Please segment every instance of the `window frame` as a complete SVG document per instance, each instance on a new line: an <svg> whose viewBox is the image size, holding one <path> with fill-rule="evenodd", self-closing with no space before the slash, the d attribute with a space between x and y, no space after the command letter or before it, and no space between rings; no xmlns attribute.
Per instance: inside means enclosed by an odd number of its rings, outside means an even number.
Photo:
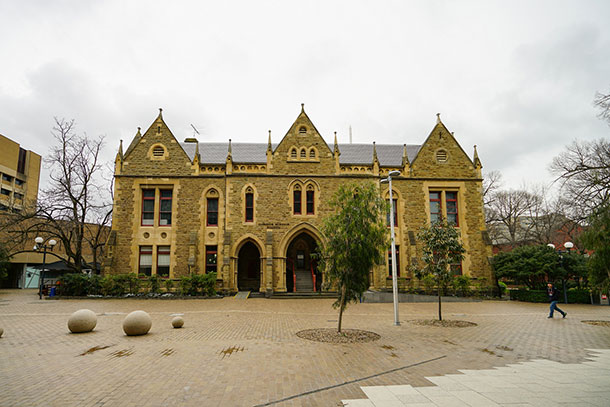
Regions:
<svg viewBox="0 0 610 407"><path fill-rule="evenodd" d="M459 190L451 188L435 188L429 190L428 194L429 196L428 200L430 217L430 222L433 223L439 219L444 219L455 227L460 227L459 214ZM455 202L455 212L448 212L448 202ZM438 202L438 206L439 212L432 212L432 202ZM449 220L449 215L455 216L455 222ZM432 199L431 194L438 194L438 199ZM448 194L454 194L455 198L448 199ZM433 220L434 215L438 216L437 220Z"/></svg>
<svg viewBox="0 0 610 407"><path fill-rule="evenodd" d="M139 246L138 268L138 275L143 274L147 276L151 276L152 275L153 265L153 246L151 245L145 245L143 246ZM142 255L150 255L150 270L148 274L146 272L142 272ZM146 251L144 249L146 248L150 248L150 249Z"/></svg>
<svg viewBox="0 0 610 407"><path fill-rule="evenodd" d="M394 198L393 200L392 198L394 221L394 226L397 227L398 225L398 198ZM386 214L386 225L388 228L391 227L390 217L390 213L388 211ZM389 204L390 201L389 196L387 200L386 198L386 202Z"/></svg>
<svg viewBox="0 0 610 407"><path fill-rule="evenodd" d="M173 189L159 188L159 226L163 227L172 226L172 216L173 194ZM170 201L170 206L169 211L162 211L162 205L163 201ZM169 214L169 221L166 225L161 223L163 214ZM165 191L169 191L170 195L169 197L163 197L163 192L167 192Z"/></svg>
<svg viewBox="0 0 610 407"><path fill-rule="evenodd" d="M396 263L397 277L400 277L401 273L400 272L400 245L395 245ZM388 263L388 277L392 279L392 252L391 245L388 249L387 253Z"/></svg>
<svg viewBox="0 0 610 407"><path fill-rule="evenodd" d="M306 191L306 214L309 215L314 215L315 213L315 191L313 188L311 189L308 188ZM311 211L310 208L310 203L311 205ZM310 198L311 195L311 200Z"/></svg>
<svg viewBox="0 0 610 407"><path fill-rule="evenodd" d="M302 215L302 190L299 188L295 187L293 190L293 215ZM297 198L297 193L298 195L298 201ZM298 208L298 213L297 211Z"/></svg>
<svg viewBox="0 0 610 407"><path fill-rule="evenodd" d="M216 245L206 245L205 248L205 274L209 274L209 273L213 272L217 272L218 266L218 246ZM209 263L208 260L208 256L210 255L214 255L216 256L215 261L214 263ZM208 270L212 270L213 267L213 271Z"/></svg>
<svg viewBox="0 0 610 407"><path fill-rule="evenodd" d="M219 198L217 197L207 197L206 200L206 226L217 227L218 227L218 223L219 219L218 220L219 206ZM210 207L210 202L215 200L216 204L216 210L211 212ZM210 214L215 214L216 218L216 223L210 223Z"/></svg>
<svg viewBox="0 0 610 407"><path fill-rule="evenodd" d="M162 245L164 246L157 246L157 250L156 267L155 274L158 276L165 277L169 278L171 270L171 246L167 245ZM160 255L167 255L168 259L168 265L166 266L162 266L158 265L160 264L159 259ZM163 274L160 274L159 270L162 267L164 268L167 267L167 275Z"/></svg>
<svg viewBox="0 0 610 407"><path fill-rule="evenodd" d="M244 202L245 208L245 222L248 223L253 223L254 221L254 193L251 191L247 191L245 194Z"/></svg>
<svg viewBox="0 0 610 407"><path fill-rule="evenodd" d="M156 192L156 188L143 188L142 191L141 215L141 226L155 227L155 208ZM148 201L152 201L152 210L145 210L145 203ZM146 220L150 220L152 223L145 223L145 218L145 214L149 214L152 213L152 218ZM146 196L146 191L152 191L152 196Z"/></svg>

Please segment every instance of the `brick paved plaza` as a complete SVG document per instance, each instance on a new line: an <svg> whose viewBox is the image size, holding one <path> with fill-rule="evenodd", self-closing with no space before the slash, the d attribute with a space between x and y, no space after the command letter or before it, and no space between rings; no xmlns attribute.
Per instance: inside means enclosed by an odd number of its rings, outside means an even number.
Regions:
<svg viewBox="0 0 610 407"><path fill-rule="evenodd" d="M435 318L437 305L433 303L400 304L401 327L393 326L392 304L356 304L349 307L344 317L344 327L373 331L382 336L379 341L361 344L331 344L311 342L297 337L295 333L304 329L336 326L337 314L330 299L294 300L275 299L153 300L132 299L116 300L38 300L35 290L0 290L0 326L5 330L0 342L0 406L249 406L262 405L295 406L340 406L342 400L367 398L360 386L389 386L393 385L434 386L426 377L460 373L457 369L486 369L534 359L544 359L564 363L581 363L590 355L586 349L610 349L610 327L586 325L581 320L610 320L610 307L572 305L562 306L569 314L567 318L546 319L549 305L493 301L443 304L445 318L472 321L479 326L466 328L443 328L413 324L410 320ZM121 325L126 313L140 309L147 311L153 319L153 326L148 336L125 337ZM99 315L94 332L83 334L69 334L66 321L73 311L87 307ZM185 326L181 329L171 328L171 314L184 314ZM371 378L344 385L340 384L365 377ZM337 385L327 390L314 390Z"/></svg>

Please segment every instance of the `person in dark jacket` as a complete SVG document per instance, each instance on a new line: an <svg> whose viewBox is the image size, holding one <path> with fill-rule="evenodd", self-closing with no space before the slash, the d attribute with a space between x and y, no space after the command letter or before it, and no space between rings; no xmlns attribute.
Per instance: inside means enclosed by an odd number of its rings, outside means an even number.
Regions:
<svg viewBox="0 0 610 407"><path fill-rule="evenodd" d="M559 292L555 286L551 283L547 283L547 292L549 296L550 302L551 300L550 307L550 313L548 317L549 318L553 318L554 311L556 310L560 313L562 314L563 318L565 318L567 314L567 312L565 312L558 307L557 308L557 304L559 300Z"/></svg>

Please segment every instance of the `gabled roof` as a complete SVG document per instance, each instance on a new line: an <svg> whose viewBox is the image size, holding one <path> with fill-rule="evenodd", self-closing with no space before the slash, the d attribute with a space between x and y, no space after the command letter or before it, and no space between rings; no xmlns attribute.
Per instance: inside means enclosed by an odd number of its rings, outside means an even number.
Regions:
<svg viewBox="0 0 610 407"><path fill-rule="evenodd" d="M266 163L267 143L237 143L231 142L233 163L257 164ZM373 144L339 144L340 156L340 164L350 164L371 165L373 161ZM203 143L199 142L199 151L202 164L225 164L228 150L228 143ZM398 144L376 144L378 160L381 166L392 167L402 167L402 160L403 146ZM196 143L179 143L192 161L196 150ZM407 155L410 162L414 159L421 147L420 145L407 145ZM274 151L278 144L272 144ZM333 147L330 143L328 148L332 151Z"/></svg>

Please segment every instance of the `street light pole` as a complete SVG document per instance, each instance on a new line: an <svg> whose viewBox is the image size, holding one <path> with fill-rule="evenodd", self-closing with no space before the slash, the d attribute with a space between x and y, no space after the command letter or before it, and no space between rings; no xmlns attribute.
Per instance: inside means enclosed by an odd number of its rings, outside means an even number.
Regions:
<svg viewBox="0 0 610 407"><path fill-rule="evenodd" d="M560 257L560 263L563 268L564 264L563 254L569 254L571 249L575 246L574 245L571 241L566 241L563 246L567 250L563 251L560 249L556 250ZM562 286L564 297L564 304L568 304L567 292L566 287L566 281L565 276L562 276ZM546 245L551 249L555 250L555 245L551 243L550 243Z"/></svg>
<svg viewBox="0 0 610 407"><path fill-rule="evenodd" d="M47 250L52 251L57 242L53 239L49 240L47 244L43 244L44 240L42 237L36 237L35 240L36 245L34 246L34 250L39 251L43 250L43 266L40 273L39 290L39 299L42 299L42 293L44 282L44 274L46 266L46 258Z"/></svg>
<svg viewBox="0 0 610 407"><path fill-rule="evenodd" d="M387 178L381 180L381 183L388 182L389 186L390 196L390 217L391 239L391 252L392 272L393 294L394 316L394 326L400 326L398 310L398 292L397 281L396 258L395 240L394 209L393 201L392 178L393 175L400 175L400 171L390 171Z"/></svg>

